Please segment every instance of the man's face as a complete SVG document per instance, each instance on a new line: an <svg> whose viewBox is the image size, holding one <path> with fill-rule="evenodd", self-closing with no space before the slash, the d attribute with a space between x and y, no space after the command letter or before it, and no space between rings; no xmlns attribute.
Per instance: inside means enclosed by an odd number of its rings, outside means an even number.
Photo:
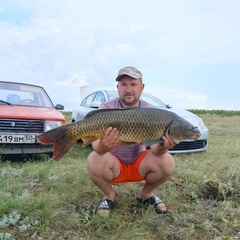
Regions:
<svg viewBox="0 0 240 240"><path fill-rule="evenodd" d="M144 88L144 84L142 84L142 80L140 79L135 79L128 76L123 76L118 82L117 87L120 100L122 103L124 107L131 106L138 106L140 96Z"/></svg>

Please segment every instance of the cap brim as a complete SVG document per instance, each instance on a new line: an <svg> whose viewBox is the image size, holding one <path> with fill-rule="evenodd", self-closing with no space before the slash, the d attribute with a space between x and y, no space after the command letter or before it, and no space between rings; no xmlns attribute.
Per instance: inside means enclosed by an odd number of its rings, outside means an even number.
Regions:
<svg viewBox="0 0 240 240"><path fill-rule="evenodd" d="M123 74L119 75L116 79L116 81L118 81L124 76L128 76L134 79L139 79L140 78L141 80L141 77L135 75L127 74Z"/></svg>

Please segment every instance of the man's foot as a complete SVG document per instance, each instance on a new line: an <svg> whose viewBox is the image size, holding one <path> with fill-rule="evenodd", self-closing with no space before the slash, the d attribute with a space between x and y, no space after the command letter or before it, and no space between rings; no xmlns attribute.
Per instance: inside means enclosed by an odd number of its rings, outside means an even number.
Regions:
<svg viewBox="0 0 240 240"><path fill-rule="evenodd" d="M107 199L102 199L99 203L97 207L96 208L96 214L97 212L100 216L104 216L104 217L108 216L110 212L114 209L115 204L116 203L111 200Z"/></svg>
<svg viewBox="0 0 240 240"><path fill-rule="evenodd" d="M154 206L155 212L158 214L163 214L167 213L167 209L164 203L161 199L154 195L149 198L145 200L140 196L142 195L138 195L136 199L137 199L138 202L142 202L141 203L146 205L149 206L149 204Z"/></svg>

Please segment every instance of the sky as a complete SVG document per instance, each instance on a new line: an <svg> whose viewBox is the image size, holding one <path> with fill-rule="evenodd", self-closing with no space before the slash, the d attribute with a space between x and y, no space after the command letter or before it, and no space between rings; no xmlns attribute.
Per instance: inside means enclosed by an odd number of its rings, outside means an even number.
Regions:
<svg viewBox="0 0 240 240"><path fill-rule="evenodd" d="M54 104L64 104L65 110L70 111L80 104L80 87L87 85L101 88L116 89L116 83L115 79L120 68L127 66L134 66L142 72L145 86L144 91L151 93L166 103L177 108L190 109L211 109L240 110L240 0L115 0L24 0L1 0L0 7L0 80L25 82L43 86L50 96Z"/></svg>

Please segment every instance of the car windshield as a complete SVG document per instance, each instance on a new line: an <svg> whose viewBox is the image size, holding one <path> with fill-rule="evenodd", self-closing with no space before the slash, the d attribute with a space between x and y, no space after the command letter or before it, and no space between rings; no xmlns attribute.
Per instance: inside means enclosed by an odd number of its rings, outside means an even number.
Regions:
<svg viewBox="0 0 240 240"><path fill-rule="evenodd" d="M114 98L118 98L118 92L115 90L111 91L107 91L107 93L109 100L113 99Z"/></svg>
<svg viewBox="0 0 240 240"><path fill-rule="evenodd" d="M31 106L44 107L48 107L50 108L54 107L49 97L45 91L42 87L29 84L18 83L14 82L6 82L0 81L0 104L17 105Z"/></svg>
<svg viewBox="0 0 240 240"><path fill-rule="evenodd" d="M164 103L156 97L150 94L146 93L143 92L141 95L140 99L145 101L154 106L154 107L161 108L167 108L166 104ZM107 92L109 99L117 98L118 96L118 92L114 90L112 91L107 91Z"/></svg>
<svg viewBox="0 0 240 240"><path fill-rule="evenodd" d="M147 102L153 106L159 108L167 108L167 105L159 99L156 97L148 93L142 93L140 99L141 99Z"/></svg>

